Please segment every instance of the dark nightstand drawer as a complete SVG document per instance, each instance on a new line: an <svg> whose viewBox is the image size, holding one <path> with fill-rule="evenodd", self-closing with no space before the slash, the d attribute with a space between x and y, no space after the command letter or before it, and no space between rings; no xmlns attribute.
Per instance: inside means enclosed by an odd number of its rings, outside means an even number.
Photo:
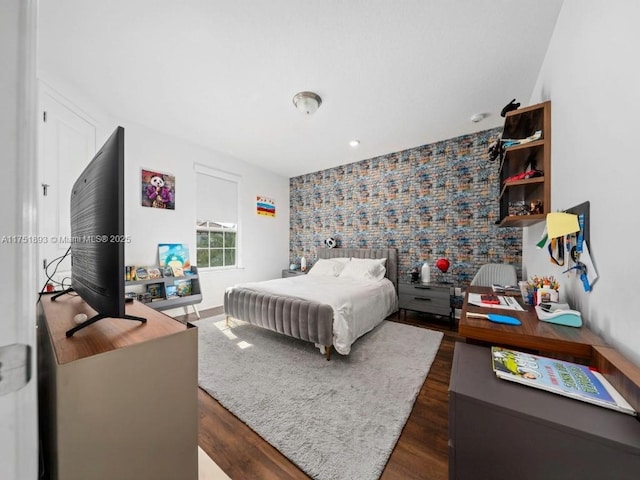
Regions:
<svg viewBox="0 0 640 480"><path fill-rule="evenodd" d="M451 295L451 285L417 284L399 283L399 309L411 310L439 315L449 316L451 312L451 305L450 301Z"/></svg>
<svg viewBox="0 0 640 480"><path fill-rule="evenodd" d="M414 296L400 295L399 298L399 308L404 309L436 314L450 316L451 309L448 296L445 300Z"/></svg>

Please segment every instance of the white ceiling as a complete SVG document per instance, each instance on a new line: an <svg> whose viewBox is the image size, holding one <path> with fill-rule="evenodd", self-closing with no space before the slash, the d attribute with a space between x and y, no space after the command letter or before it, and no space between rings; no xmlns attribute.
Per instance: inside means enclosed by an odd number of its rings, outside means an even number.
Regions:
<svg viewBox="0 0 640 480"><path fill-rule="evenodd" d="M179 0L39 0L39 67L43 78L61 81L95 102L116 118L134 121L291 177L502 125L500 110L513 98L527 105L563 0ZM306 116L294 109L292 95L307 89L320 95L324 103L314 115ZM470 117L477 113L489 114L483 122L471 123ZM357 138L362 142L355 150L347 142Z"/></svg>

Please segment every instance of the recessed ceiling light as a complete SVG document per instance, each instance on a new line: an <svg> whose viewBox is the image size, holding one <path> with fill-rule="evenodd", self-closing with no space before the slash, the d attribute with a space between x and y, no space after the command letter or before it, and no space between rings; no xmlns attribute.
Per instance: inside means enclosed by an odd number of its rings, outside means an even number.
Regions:
<svg viewBox="0 0 640 480"><path fill-rule="evenodd" d="M351 140L349 143L350 146L355 148L356 147L360 144L360 141L356 139L355 140Z"/></svg>

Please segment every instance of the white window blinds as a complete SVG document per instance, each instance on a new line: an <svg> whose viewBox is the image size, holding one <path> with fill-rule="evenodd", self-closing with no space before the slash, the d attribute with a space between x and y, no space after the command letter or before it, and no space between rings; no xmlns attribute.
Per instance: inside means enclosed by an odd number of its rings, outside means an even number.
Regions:
<svg viewBox="0 0 640 480"><path fill-rule="evenodd" d="M238 224L238 180L226 173L200 167L196 169L196 189L197 209L196 213L198 221L207 221L219 223Z"/></svg>

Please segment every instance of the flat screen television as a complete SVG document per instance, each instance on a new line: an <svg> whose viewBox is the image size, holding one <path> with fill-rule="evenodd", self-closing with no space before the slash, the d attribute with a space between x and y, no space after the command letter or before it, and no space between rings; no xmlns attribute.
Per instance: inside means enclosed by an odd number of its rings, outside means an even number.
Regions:
<svg viewBox="0 0 640 480"><path fill-rule="evenodd" d="M71 235L71 288L54 296L52 300L73 290L90 306L98 313L94 316L87 319L66 332L67 337L72 336L75 332L104 318L121 318L146 322L145 318L130 316L125 313L125 283L124 248L125 244L124 223L124 127L117 127L113 133L73 184L70 200Z"/></svg>

